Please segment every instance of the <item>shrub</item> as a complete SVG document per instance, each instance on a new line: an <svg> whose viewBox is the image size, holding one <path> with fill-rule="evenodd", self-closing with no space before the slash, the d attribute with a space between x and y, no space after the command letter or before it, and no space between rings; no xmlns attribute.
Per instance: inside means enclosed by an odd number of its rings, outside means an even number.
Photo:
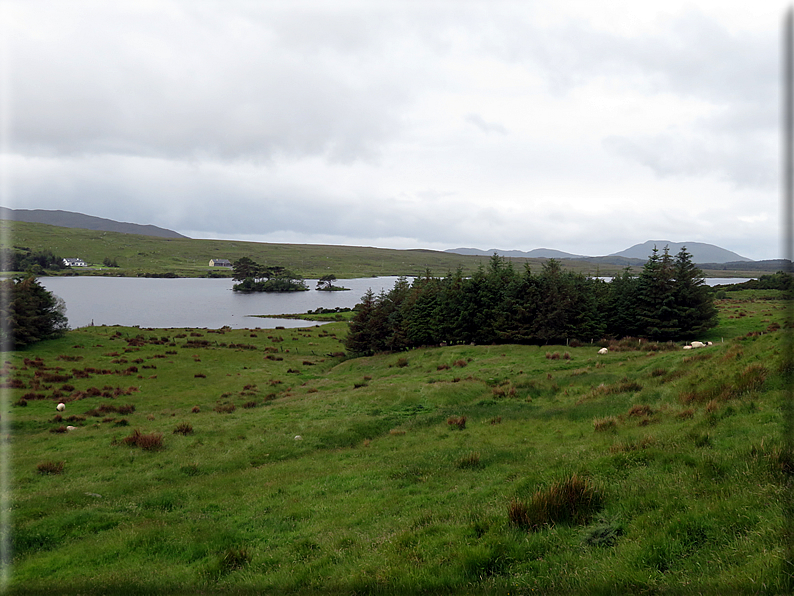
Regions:
<svg viewBox="0 0 794 596"><path fill-rule="evenodd" d="M184 422L177 425L174 429L172 434L180 434L184 435L193 434L193 428L191 424Z"/></svg>
<svg viewBox="0 0 794 596"><path fill-rule="evenodd" d="M26 407L28 404L27 400L23 398L21 398L12 405L22 407Z"/></svg>
<svg viewBox="0 0 794 596"><path fill-rule="evenodd" d="M200 407L198 406L194 406L191 410L192 413L199 413L200 411Z"/></svg>
<svg viewBox="0 0 794 596"><path fill-rule="evenodd" d="M163 449L162 434L160 433L141 434L136 428L131 435L123 439L123 444L133 447L138 447L144 450L151 451Z"/></svg>
<svg viewBox="0 0 794 596"><path fill-rule="evenodd" d="M54 433L66 433L67 431L67 427L62 425L58 427L52 429L51 428L49 432Z"/></svg>
<svg viewBox="0 0 794 596"><path fill-rule="evenodd" d="M257 402L252 400L247 402L243 404L243 408L249 409L257 407L258 403Z"/></svg>
<svg viewBox="0 0 794 596"><path fill-rule="evenodd" d="M450 369L450 366L447 364L442 364L437 366L437 371L445 370Z"/></svg>
<svg viewBox="0 0 794 596"><path fill-rule="evenodd" d="M586 478L574 474L563 480L554 483L547 488L536 492L527 504L514 499L508 509L509 522L518 527L534 531L557 524L571 524L575 525L586 524L603 506L602 496Z"/></svg>
<svg viewBox="0 0 794 596"><path fill-rule="evenodd" d="M401 357L397 360L396 365L398 367L407 367L409 363L408 359L404 357Z"/></svg>
<svg viewBox="0 0 794 596"><path fill-rule="evenodd" d="M447 422L448 426L457 427L457 429L461 430L465 429L467 417L465 416L452 416L448 418Z"/></svg>
<svg viewBox="0 0 794 596"><path fill-rule="evenodd" d="M454 366L461 368L468 366L466 360L460 359L457 360L453 362L453 366Z"/></svg>
<svg viewBox="0 0 794 596"><path fill-rule="evenodd" d="M114 423L114 427L121 427L128 426L129 422L125 419L121 419Z"/></svg>
<svg viewBox="0 0 794 596"><path fill-rule="evenodd" d="M567 352L565 352L562 357L563 359L567 360L571 360L571 357L569 353Z"/></svg>
<svg viewBox="0 0 794 596"><path fill-rule="evenodd" d="M237 407L231 403L230 404L218 405L213 410L220 413L231 413L235 411Z"/></svg>
<svg viewBox="0 0 794 596"><path fill-rule="evenodd" d="M37 469L39 474L61 474L64 468L65 462L61 461L57 462L51 461L45 461L37 464Z"/></svg>

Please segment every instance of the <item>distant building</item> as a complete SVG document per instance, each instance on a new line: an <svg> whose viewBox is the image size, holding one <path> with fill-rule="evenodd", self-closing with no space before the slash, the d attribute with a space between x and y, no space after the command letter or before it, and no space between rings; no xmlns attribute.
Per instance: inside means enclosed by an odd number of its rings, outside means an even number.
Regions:
<svg viewBox="0 0 794 596"><path fill-rule="evenodd" d="M80 258L64 258L63 261L64 266L71 267L87 267L86 263Z"/></svg>
<svg viewBox="0 0 794 596"><path fill-rule="evenodd" d="M209 266L214 267L233 267L230 261L226 259L211 259L209 262Z"/></svg>

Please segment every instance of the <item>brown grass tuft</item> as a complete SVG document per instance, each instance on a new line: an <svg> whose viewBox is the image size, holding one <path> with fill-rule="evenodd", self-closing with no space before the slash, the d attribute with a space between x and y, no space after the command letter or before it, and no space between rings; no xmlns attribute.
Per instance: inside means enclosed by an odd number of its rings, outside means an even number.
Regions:
<svg viewBox="0 0 794 596"><path fill-rule="evenodd" d="M508 517L511 524L524 529L535 531L547 526L562 524L582 525L588 523L603 506L601 494L587 479L574 474L561 481L556 482L545 489L538 490L527 503L514 499L508 507Z"/></svg>
<svg viewBox="0 0 794 596"><path fill-rule="evenodd" d="M64 461L54 462L56 461L45 461L37 464L37 470L39 474L61 474L63 471L65 463Z"/></svg>
<svg viewBox="0 0 794 596"><path fill-rule="evenodd" d="M603 418L597 418L593 420L594 430L596 432L603 432L612 431L616 430L617 426L617 419L613 416L608 416Z"/></svg>
<svg viewBox="0 0 794 596"><path fill-rule="evenodd" d="M156 433L142 434L136 428L132 434L122 440L123 444L133 447L138 447L144 450L150 451L161 450L164 446L162 440L163 437L161 433Z"/></svg>
<svg viewBox="0 0 794 596"><path fill-rule="evenodd" d="M452 416L447 419L447 424L461 430L465 429L467 417L465 416Z"/></svg>
<svg viewBox="0 0 794 596"><path fill-rule="evenodd" d="M174 429L172 434L180 434L184 435L193 434L193 429L192 425L186 422L184 422L177 425Z"/></svg>

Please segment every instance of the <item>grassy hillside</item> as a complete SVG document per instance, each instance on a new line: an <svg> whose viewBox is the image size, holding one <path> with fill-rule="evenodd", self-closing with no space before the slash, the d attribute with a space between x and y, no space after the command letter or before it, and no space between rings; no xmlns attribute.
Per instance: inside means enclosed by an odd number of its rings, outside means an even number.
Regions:
<svg viewBox="0 0 794 596"><path fill-rule="evenodd" d="M779 593L782 469L779 359L783 306L773 292L742 292L720 303L722 325L710 334L715 346L688 351L628 342L599 357L596 346L449 346L346 361L340 355L345 323L291 330L164 330L111 327L84 328L30 350L6 355L2 378L8 390L2 411L4 441L11 445L12 594L66 593L404 593L762 593ZM74 431L54 432L68 424Z"/></svg>
<svg viewBox="0 0 794 596"><path fill-rule="evenodd" d="M194 277L205 276L211 270L216 274L231 275L228 270L213 269L208 266L210 258L228 258L231 262L246 255L262 264L283 266L307 278L317 278L330 273L342 278L396 275L422 275L428 268L434 276L442 276L460 266L465 273L471 273L481 264L487 263L489 257L460 255L430 250L396 250L364 247L259 243L221 240L170 239L136 235L58 227L39 224L0 220L0 237L4 240L0 247L25 247L34 251L49 250L61 257L80 257L93 267L90 271L73 270L81 274L120 275L129 276L172 273L181 276ZM562 261L565 268L593 275L613 275L623 270L623 266L599 264L583 261ZM528 262L534 271L539 271L545 259L510 259L519 268ZM743 276L754 277L758 272L737 271L713 271L715 277ZM119 269L102 268L104 258L118 261Z"/></svg>

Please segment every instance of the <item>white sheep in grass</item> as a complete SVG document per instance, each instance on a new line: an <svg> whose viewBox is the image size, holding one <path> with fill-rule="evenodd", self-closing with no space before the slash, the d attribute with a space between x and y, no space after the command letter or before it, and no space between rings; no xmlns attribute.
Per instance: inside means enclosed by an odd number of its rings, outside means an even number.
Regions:
<svg viewBox="0 0 794 596"><path fill-rule="evenodd" d="M608 349L605 347L602 348L598 350L598 354L602 355L608 353Z"/></svg>
<svg viewBox="0 0 794 596"><path fill-rule="evenodd" d="M684 351L685 350L689 350L692 349L693 346L689 345L687 345L683 346Z"/></svg>
<svg viewBox="0 0 794 596"><path fill-rule="evenodd" d="M64 403L60 403L56 406L56 410L60 412L64 411L66 407Z"/></svg>
<svg viewBox="0 0 794 596"><path fill-rule="evenodd" d="M73 426L68 426L67 425L66 430L70 432L76 430L77 427Z"/></svg>
<svg viewBox="0 0 794 596"><path fill-rule="evenodd" d="M692 341L691 344L692 348L699 348L704 347L707 345L705 343L698 341Z"/></svg>

